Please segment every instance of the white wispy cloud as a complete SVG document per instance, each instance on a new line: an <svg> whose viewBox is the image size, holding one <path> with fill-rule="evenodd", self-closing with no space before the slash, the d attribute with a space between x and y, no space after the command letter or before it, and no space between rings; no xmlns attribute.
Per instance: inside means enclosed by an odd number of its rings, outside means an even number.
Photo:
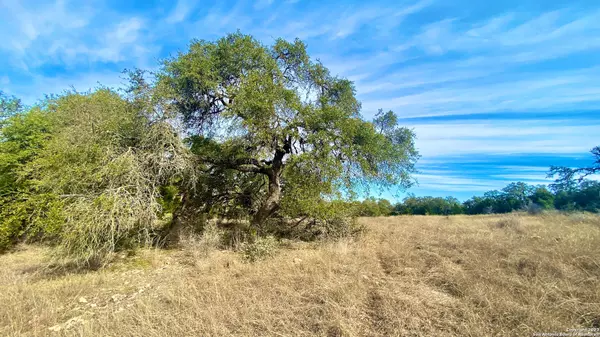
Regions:
<svg viewBox="0 0 600 337"><path fill-rule="evenodd" d="M186 0L178 0L174 8L166 19L165 21L169 24L176 24L181 22L185 20L192 10L194 6L193 2Z"/></svg>
<svg viewBox="0 0 600 337"><path fill-rule="evenodd" d="M0 44L1 56L7 59L26 76L36 75L36 68L51 66L61 67L72 71L81 65L92 66L97 62L112 63L127 62L145 66L147 59L151 57L150 53L155 51L154 42L149 38L145 19L137 16L124 16L114 15L107 17L98 18L97 14L102 12L100 7L96 12L89 7L64 0L56 0L49 3L35 4L27 4L10 0L6 0L0 4L6 11L0 15L1 36L7 43Z"/></svg>
<svg viewBox="0 0 600 337"><path fill-rule="evenodd" d="M371 63L367 66L343 62L342 74L349 76L358 73L369 74L357 80L357 90L363 101L364 112L368 115L379 108L394 109L406 116L425 116L481 113L501 111L529 111L568 110L572 108L594 109L600 101L600 85L596 80L599 73L598 67L582 69L575 63L567 65L571 70L549 68L543 71L524 71L518 68L585 52L589 53L600 50L600 10L583 14L565 10L543 13L533 17L523 18L523 14L507 13L477 23L464 23L460 19L451 17L423 26L420 33L399 43L390 59L397 59L386 64ZM450 52L465 55L459 58L442 56ZM397 64L391 72L388 68L388 64Z"/></svg>
<svg viewBox="0 0 600 337"><path fill-rule="evenodd" d="M538 166L531 166L511 165L506 165L504 166L498 166L499 169L512 171L517 170L525 172L540 172L545 174L549 169L548 167Z"/></svg>
<svg viewBox="0 0 600 337"><path fill-rule="evenodd" d="M22 99L27 104L33 104L44 97L39 94L40 93L51 95L54 94L60 94L67 90L75 89L80 92L84 92L102 86L118 89L123 88L126 83L120 72L108 71L97 71L78 74L73 74L58 76L49 76L35 75L27 85L12 85L10 93ZM36 88L36 90L31 90L31 88Z"/></svg>
<svg viewBox="0 0 600 337"><path fill-rule="evenodd" d="M446 19L426 25L420 34L412 40L412 44L416 47L437 52L455 51L509 53L519 48L525 51L535 51L542 47L551 47L558 41L562 42L561 48L567 52L597 46L597 39L592 39L581 46L581 42L597 33L600 28L600 10L589 13L573 13L567 10L547 12L524 20L518 21L520 15L516 13L510 13L491 18L486 21L468 25L465 30L459 19L454 18Z"/></svg>
<svg viewBox="0 0 600 337"><path fill-rule="evenodd" d="M450 171L445 174L419 174L415 175L418 181L418 188L423 189L452 192L467 192L475 194L485 192L492 190L498 190L504 187L511 182L517 180L527 180L520 177L515 177L503 180L488 179L484 177L474 178L469 178L462 176L454 176ZM527 183L533 185L546 185L552 181L542 179L536 180L528 180Z"/></svg>
<svg viewBox="0 0 600 337"><path fill-rule="evenodd" d="M442 122L435 124L408 124L409 127L413 128L418 138L417 145L422 155L427 158L433 158L437 156L446 156L476 154L480 155L544 153L548 154L573 153L585 153L597 143L597 131L600 127L600 121L589 120L587 125L569 126L559 121L553 122L538 120L523 120L517 121L505 120L483 121L459 122Z"/></svg>
<svg viewBox="0 0 600 337"><path fill-rule="evenodd" d="M546 173L534 174L512 173L514 174L508 174L492 175L492 177L497 178L501 178L506 180L515 181L545 181L546 183L550 183L554 180L546 178Z"/></svg>
<svg viewBox="0 0 600 337"><path fill-rule="evenodd" d="M275 0L257 0L254 4L254 8L257 9L263 9L272 5L274 1Z"/></svg>
<svg viewBox="0 0 600 337"><path fill-rule="evenodd" d="M568 109L576 104L581 110L581 103L591 103L590 108L595 108L595 103L600 102L600 84L596 79L600 72L600 68L596 67L566 71L525 72L506 74L501 74L502 67L486 71L483 67L475 67L470 70L466 68L432 67L430 71L423 71L423 65L407 70L406 74L398 71L398 77L389 76L381 82L359 81L357 85L359 94L364 95L375 91L381 98L363 98L363 107L366 114L375 111L379 108L394 109L406 116L425 116L482 113L502 111L517 111L521 112L534 111ZM496 75L502 75L495 78L495 82L482 85L473 79L482 79ZM426 86L454 82L444 87L428 87ZM404 93L397 90L411 87L417 89ZM364 86L365 92L360 91Z"/></svg>
<svg viewBox="0 0 600 337"><path fill-rule="evenodd" d="M0 45L0 50L8 54L12 65L23 70L27 71L31 65L36 66L45 62L44 58L46 50L40 48L41 44L47 47L47 41L57 37L71 38L75 35L71 32L84 29L89 23L93 15L89 7L81 6L77 13L73 13L70 8L72 4L64 0L58 0L45 4L27 5L21 1L11 0L5 0L0 3L0 38L4 41Z"/></svg>
<svg viewBox="0 0 600 337"><path fill-rule="evenodd" d="M330 40L342 40L358 34L361 29L366 27L376 30L378 34L386 35L395 28L401 25L404 19L409 16L415 14L431 5L432 1L423 0L414 3L402 4L362 3L358 5L339 5L335 7L329 6L327 2L300 15L298 15L288 8L287 15L282 16L282 21L275 21L266 26L263 21L259 30L259 35L274 36L280 36L286 38L296 38L307 39L319 37L324 37Z"/></svg>
<svg viewBox="0 0 600 337"><path fill-rule="evenodd" d="M141 31L144 27L144 23L142 19L137 17L132 17L119 22L108 31L104 35L101 42L101 46L98 50L88 49L87 51L92 59L96 59L101 61L118 62L124 59L126 51L133 53L133 56L142 56L147 47L141 44L140 39ZM131 58L131 54L126 56Z"/></svg>

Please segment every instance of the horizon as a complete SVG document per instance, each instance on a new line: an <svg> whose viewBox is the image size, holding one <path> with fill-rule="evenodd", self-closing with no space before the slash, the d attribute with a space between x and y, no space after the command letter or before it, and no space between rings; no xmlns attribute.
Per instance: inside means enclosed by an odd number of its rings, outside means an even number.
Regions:
<svg viewBox="0 0 600 337"><path fill-rule="evenodd" d="M32 105L46 94L57 94L72 87L79 91L86 91L100 84L112 87L122 87L121 71L126 68L157 69L159 60L184 50L192 38L214 40L238 29L269 45L278 37L290 40L297 37L306 42L310 57L320 59L333 73L354 81L364 117L370 120L379 109L396 111L401 124L414 129L417 136L416 145L422 156L417 164L419 185L406 191L419 196L453 196L462 201L517 181L535 185L552 183L545 176L550 166L582 167L591 163L590 149L598 145L600 86L597 82L600 66L595 56L600 47L600 6L589 0L564 5L559 2L506 1L501 4L458 3L452 7L440 1L407 1L400 5L390 1L362 3L299 1L242 1L200 4L189 1L124 4L113 1L97 2L77 7L74 1L21 2L10 0L0 3L0 35L5 42L0 48L0 89ZM400 202L390 191L372 196Z"/></svg>

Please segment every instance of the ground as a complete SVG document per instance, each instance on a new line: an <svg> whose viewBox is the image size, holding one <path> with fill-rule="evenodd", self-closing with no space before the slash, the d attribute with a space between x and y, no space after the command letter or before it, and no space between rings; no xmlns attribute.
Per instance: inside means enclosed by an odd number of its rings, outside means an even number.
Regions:
<svg viewBox="0 0 600 337"><path fill-rule="evenodd" d="M7 336L404 336L528 336L544 332L564 332L568 329L600 328L600 217L586 214L529 216L523 214L494 216L410 216L360 219L368 228L361 237L333 242L311 243L285 242L274 256L251 263L245 262L240 253L207 249L191 243L179 250L141 250L100 270L82 273L58 272L48 268L48 248L28 246L0 257L0 336Z"/></svg>

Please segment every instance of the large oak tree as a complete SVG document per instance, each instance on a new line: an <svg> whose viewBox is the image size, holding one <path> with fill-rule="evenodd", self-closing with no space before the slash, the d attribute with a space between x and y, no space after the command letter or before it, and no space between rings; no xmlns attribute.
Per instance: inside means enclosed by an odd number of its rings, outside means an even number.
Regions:
<svg viewBox="0 0 600 337"><path fill-rule="evenodd" d="M207 166L204 172L233 181L256 181L249 205L252 224L257 225L282 210L282 204L289 205L286 215L297 216L310 212L316 202L341 191L346 195L376 185L407 187L412 183L411 177L418 154L414 147L414 135L411 130L398 126L396 117L393 112L384 113L380 111L373 122L365 121L361 115L361 105L356 97L353 83L346 79L333 76L324 65L308 57L305 44L299 40L292 42L279 39L271 46L265 46L252 37L238 32L215 41L193 41L188 50L166 61L160 74L158 86L166 93L175 110L181 115L191 135L195 151ZM212 197L221 197L213 192Z"/></svg>

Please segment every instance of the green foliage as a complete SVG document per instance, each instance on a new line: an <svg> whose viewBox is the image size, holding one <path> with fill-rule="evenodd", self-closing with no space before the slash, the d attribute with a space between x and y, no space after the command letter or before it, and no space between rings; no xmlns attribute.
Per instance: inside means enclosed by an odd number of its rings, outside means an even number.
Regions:
<svg viewBox="0 0 600 337"><path fill-rule="evenodd" d="M538 187L535 191L529 198L532 203L539 205L541 209L545 209L545 210L554 208L554 203L555 197L547 188L543 187Z"/></svg>
<svg viewBox="0 0 600 337"><path fill-rule="evenodd" d="M359 187L364 188L373 184L410 186L414 163L418 156L414 146L414 136L411 130L399 127L393 113L380 114L373 123L364 121L360 115L360 103L356 100L354 86L350 81L333 76L321 63L311 61L301 40L290 42L279 39L271 46L264 46L250 36L235 32L215 42L193 41L188 51L165 62L157 84L194 135L190 139L194 152L205 165L200 195L195 202L219 213L242 218L251 218L253 225L260 225L270 217L279 215L294 218L308 215L317 216L315 210L323 199L339 197L342 188L351 194Z"/></svg>
<svg viewBox="0 0 600 337"><path fill-rule="evenodd" d="M399 215L442 215L463 214L463 207L457 199L452 197L443 198L439 197L417 197L413 195L410 195L404 199L402 203L397 204L394 208L394 214Z"/></svg>
<svg viewBox="0 0 600 337"><path fill-rule="evenodd" d="M28 172L24 169L26 165L34 159L43 148L48 140L50 139L53 122L49 117L48 112L38 108L34 108L26 113L14 115L4 121L4 125L0 130L0 198L5 198L11 195L14 195L26 188Z"/></svg>
<svg viewBox="0 0 600 337"><path fill-rule="evenodd" d="M388 200L384 199L376 199L371 197L366 199L361 202L353 202L354 211L357 216L373 217L382 216L388 216L392 214L394 208Z"/></svg>
<svg viewBox="0 0 600 337"><path fill-rule="evenodd" d="M258 237L252 242L247 242L242 245L241 250L242 255L245 260L249 262L255 262L275 255L279 246L279 242L272 236L268 236L264 237Z"/></svg>
<svg viewBox="0 0 600 337"><path fill-rule="evenodd" d="M554 209L569 211L579 210L593 212L598 212L600 208L600 182L584 180L580 183L576 183L565 190L558 191L554 194L544 186L536 186L528 185L522 182L511 183L501 190L488 191L482 197L476 196L462 203L454 198L417 197L410 195L394 207L394 214L444 215L459 214L475 214L508 213L515 211L525 211L533 215L538 214L545 210ZM363 216L373 216L365 214Z"/></svg>
<svg viewBox="0 0 600 337"><path fill-rule="evenodd" d="M158 200L162 209L162 212L166 214L173 214L180 206L181 202L180 193L180 189L175 185L167 185L163 186L160 186L159 189L160 196Z"/></svg>
<svg viewBox="0 0 600 337"><path fill-rule="evenodd" d="M565 167L551 167L548 177L558 176L554 183L550 185L555 193L554 205L557 209L566 211L579 210L594 212L600 212L600 182L592 180L586 180L586 177L600 172L600 146L596 146L591 152L594 160L592 164L588 166L574 169Z"/></svg>
<svg viewBox="0 0 600 337"><path fill-rule="evenodd" d="M546 189L544 186L534 186L521 182L515 182L508 185L500 191L497 190L486 192L483 197L475 197L467 201L463 204L465 213L470 214L505 213L526 209L530 203L535 202L545 203L548 197L545 193Z"/></svg>
<svg viewBox="0 0 600 337"><path fill-rule="evenodd" d="M67 255L72 256L85 263L98 259L127 245L148 243L156 231L166 223L161 218L162 206L175 207L175 196L165 192L176 193L170 185L190 174L193 169L190 157L176 132L166 120L154 120L143 110L136 110L131 103L110 90L100 90L89 95L72 94L58 99L54 104L56 118L61 121L61 126L45 150L32 164L38 174L37 188L54 193L65 199L65 229L62 234L60 247Z"/></svg>
<svg viewBox="0 0 600 337"><path fill-rule="evenodd" d="M31 240L55 236L62 223L60 216L61 212L61 203L54 195L36 191L32 182L32 171L27 167L37 157L51 137L53 122L49 117L48 113L38 108L33 108L26 112L16 111L21 108L17 100L13 98L12 103L2 102L3 112L11 112L9 117L3 120L0 130L0 251L6 250L17 240L25 238Z"/></svg>
<svg viewBox="0 0 600 337"><path fill-rule="evenodd" d="M4 126L6 119L7 119L17 114L21 113L24 109L23 105L19 99L13 96L6 95L5 93L0 90L0 130Z"/></svg>
<svg viewBox="0 0 600 337"><path fill-rule="evenodd" d="M247 246L251 256L262 256L270 240L256 235L268 235L267 223L291 224L299 220L307 233L314 237L339 237L355 231L354 222L348 219L357 213L353 204L331 201L344 195L355 196L372 185L407 187L412 184L411 174L418 156L412 130L400 127L393 112L379 112L372 123L363 119L352 82L332 75L320 62L311 60L302 41L289 42L279 39L271 46L262 45L251 36L235 33L213 42L193 41L188 51L166 61L157 75L135 69L127 72L130 85L120 94L108 88L101 88L89 93L70 92L49 99L26 112L18 99L0 93L0 206L0 249L6 249L16 242L26 240L45 240L56 244L59 251L81 264L95 263L119 249L146 244L168 229L212 217L226 218L252 224L248 229L253 246ZM371 214L388 215L392 208L390 202L379 200L364 207Z"/></svg>
<svg viewBox="0 0 600 337"><path fill-rule="evenodd" d="M173 211L178 201L172 186L194 172L191 157L176 131L166 119L154 119L149 110L140 108L139 101L127 100L107 88L88 94L70 93L47 102L44 106L10 118L3 129L0 155L4 158L1 168L2 189L6 195L2 200L3 215L0 224L3 246L17 240L41 237L57 243L61 251L81 263L91 263L116 250L128 245L148 242L156 230L166 223L163 219L164 211Z"/></svg>
<svg viewBox="0 0 600 337"><path fill-rule="evenodd" d="M557 191L554 203L556 209L567 211L581 210L591 212L600 212L600 182L588 180L584 180L578 184L576 188L571 188L567 190L563 190Z"/></svg>
<svg viewBox="0 0 600 337"><path fill-rule="evenodd" d="M62 231L64 222L63 205L62 201L52 194L31 194L26 197L20 198L8 198L0 199L0 252L7 250L18 240L31 241L43 240L51 241L56 238Z"/></svg>

